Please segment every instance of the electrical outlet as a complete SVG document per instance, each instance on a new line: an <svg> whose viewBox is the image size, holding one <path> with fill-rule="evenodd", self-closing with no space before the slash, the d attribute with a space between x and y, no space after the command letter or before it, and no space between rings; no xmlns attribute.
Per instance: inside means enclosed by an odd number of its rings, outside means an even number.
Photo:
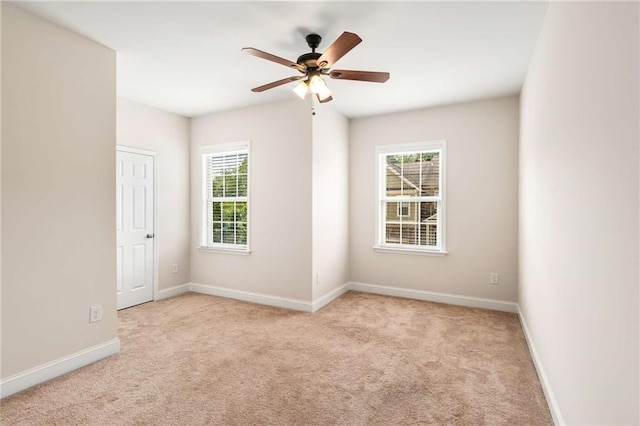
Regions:
<svg viewBox="0 0 640 426"><path fill-rule="evenodd" d="M90 323L98 322L102 320L102 306L95 306L90 308Z"/></svg>
<svg viewBox="0 0 640 426"><path fill-rule="evenodd" d="M317 273L316 278L316 285L319 285L320 283L320 275L321 274Z"/></svg>
<svg viewBox="0 0 640 426"><path fill-rule="evenodd" d="M179 264L173 264L172 271L173 275L174 274L178 273L179 269Z"/></svg>
<svg viewBox="0 0 640 426"><path fill-rule="evenodd" d="M495 272L494 272L490 274L490 283L495 285L499 284L499 274Z"/></svg>

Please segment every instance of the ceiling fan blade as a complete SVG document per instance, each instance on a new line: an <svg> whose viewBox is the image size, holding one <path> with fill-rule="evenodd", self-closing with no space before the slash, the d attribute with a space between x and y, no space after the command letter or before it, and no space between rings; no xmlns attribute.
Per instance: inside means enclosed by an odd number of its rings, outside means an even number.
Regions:
<svg viewBox="0 0 640 426"><path fill-rule="evenodd" d="M247 54L254 56L274 62L296 69L301 72L306 72L306 67L288 60L254 48L246 47L240 50Z"/></svg>
<svg viewBox="0 0 640 426"><path fill-rule="evenodd" d="M333 96L326 97L328 98L322 99L321 100L320 95L316 94L317 100L318 98L319 103L324 103L329 102L334 99L331 97Z"/></svg>
<svg viewBox="0 0 640 426"><path fill-rule="evenodd" d="M329 72L329 76L334 79L353 80L384 83L390 78L390 74L386 72L356 71L357 70L333 70Z"/></svg>
<svg viewBox="0 0 640 426"><path fill-rule="evenodd" d="M323 68L328 68L330 67L363 40L356 34L348 32L343 32L325 51L317 60L318 67Z"/></svg>
<svg viewBox="0 0 640 426"><path fill-rule="evenodd" d="M305 76L292 76L294 77L290 77L273 82L264 85L251 89L252 92L261 92L281 85L302 79Z"/></svg>

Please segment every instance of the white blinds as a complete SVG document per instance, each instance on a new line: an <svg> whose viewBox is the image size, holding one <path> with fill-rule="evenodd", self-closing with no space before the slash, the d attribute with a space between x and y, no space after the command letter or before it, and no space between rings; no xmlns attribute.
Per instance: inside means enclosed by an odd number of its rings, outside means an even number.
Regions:
<svg viewBox="0 0 640 426"><path fill-rule="evenodd" d="M249 172L248 168L249 160L248 145L246 148L227 151L219 149L213 152L202 152L202 207L201 246L205 247L241 250L248 250L248 234Z"/></svg>

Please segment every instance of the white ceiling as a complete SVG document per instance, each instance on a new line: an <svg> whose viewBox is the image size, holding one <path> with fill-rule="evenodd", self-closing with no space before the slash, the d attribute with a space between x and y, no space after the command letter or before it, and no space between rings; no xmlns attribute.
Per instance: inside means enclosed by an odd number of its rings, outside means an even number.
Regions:
<svg viewBox="0 0 640 426"><path fill-rule="evenodd" d="M364 41L334 65L335 69L389 71L392 77L385 84L327 80L327 84L335 94L330 106L351 118L519 93L548 3L534 2L167 2L86 2L25 2L18 5L111 48L117 51L118 95L189 117L295 97L292 83L260 93L250 92L251 88L296 74L287 67L241 53L241 47L253 47L295 61L300 54L310 51L304 39L305 34L316 32L324 38L318 50L322 52L344 31L356 32Z"/></svg>

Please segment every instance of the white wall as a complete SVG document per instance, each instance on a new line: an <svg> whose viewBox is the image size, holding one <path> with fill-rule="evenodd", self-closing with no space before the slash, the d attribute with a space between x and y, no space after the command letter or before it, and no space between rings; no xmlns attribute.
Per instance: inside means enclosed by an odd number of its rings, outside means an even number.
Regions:
<svg viewBox="0 0 640 426"><path fill-rule="evenodd" d="M638 55L638 3L551 3L527 75L521 99L520 178L520 305L560 413L566 424L639 424L638 346L639 302L639 238Z"/></svg>
<svg viewBox="0 0 640 426"><path fill-rule="evenodd" d="M350 243L351 281L419 290L511 301L517 301L517 226L518 98L516 96L352 120L350 138ZM375 236L375 147L381 145L426 141L447 139L446 189L447 204L446 233L448 255L434 256L375 252L373 248ZM500 273L500 285L488 284L491 271Z"/></svg>
<svg viewBox="0 0 640 426"><path fill-rule="evenodd" d="M312 207L312 152L310 108L298 99L203 116L191 119L191 246L191 282L311 302L312 296L311 283ZM250 233L251 255L243 255L200 251L196 247L199 243L201 185L199 146L249 140L250 139Z"/></svg>
<svg viewBox="0 0 640 426"><path fill-rule="evenodd" d="M190 119L123 98L118 98L117 105L117 145L144 149L156 152L158 188L156 236L155 240L158 253L159 290L186 283L190 281L190 168ZM179 264L178 273L172 273L174 264Z"/></svg>
<svg viewBox="0 0 640 426"><path fill-rule="evenodd" d="M116 338L115 178L116 108L116 54L107 48L5 3L2 7L2 258L2 378L7 377L81 350ZM89 307L103 305L103 321L89 325Z"/></svg>
<svg viewBox="0 0 640 426"><path fill-rule="evenodd" d="M315 108L316 114L312 119L313 159L312 158L313 182L312 190L313 206L312 210L313 240L313 297L314 301L349 281L349 201L348 197L349 177L349 120L326 105L320 105Z"/></svg>

